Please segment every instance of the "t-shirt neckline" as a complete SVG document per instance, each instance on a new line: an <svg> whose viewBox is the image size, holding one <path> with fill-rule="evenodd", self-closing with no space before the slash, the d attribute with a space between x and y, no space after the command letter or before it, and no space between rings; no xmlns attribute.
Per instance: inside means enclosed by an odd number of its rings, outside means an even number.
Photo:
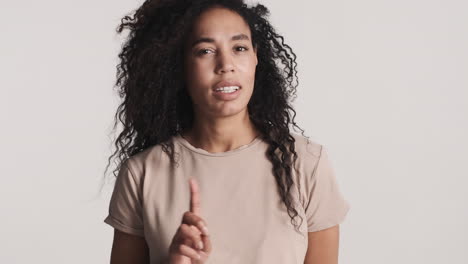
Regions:
<svg viewBox="0 0 468 264"><path fill-rule="evenodd" d="M219 152L213 153L207 151L201 148L198 148L194 146L184 138L182 137L180 133L179 133L174 136L176 142L177 142L189 150L196 153L208 156L219 157L232 155L240 153L246 150L251 148L262 140L260 135L258 136L249 143L238 147L238 148L223 152Z"/></svg>

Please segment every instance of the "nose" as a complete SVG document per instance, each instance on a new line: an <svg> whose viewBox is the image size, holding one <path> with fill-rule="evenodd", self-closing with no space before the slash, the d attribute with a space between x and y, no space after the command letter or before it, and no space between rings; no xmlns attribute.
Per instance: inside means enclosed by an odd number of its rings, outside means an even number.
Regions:
<svg viewBox="0 0 468 264"><path fill-rule="evenodd" d="M218 56L218 62L217 69L217 73L220 74L228 72L234 71L234 65L232 55L227 52L220 52Z"/></svg>

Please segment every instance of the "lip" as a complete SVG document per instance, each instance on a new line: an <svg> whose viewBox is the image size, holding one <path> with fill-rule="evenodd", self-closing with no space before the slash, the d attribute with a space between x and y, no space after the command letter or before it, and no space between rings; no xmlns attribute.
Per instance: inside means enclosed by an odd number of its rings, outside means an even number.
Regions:
<svg viewBox="0 0 468 264"><path fill-rule="evenodd" d="M215 91L211 94L218 100L225 101L230 101L235 100L240 96L241 90L242 89L239 89L235 91L230 93L224 93L220 91Z"/></svg>
<svg viewBox="0 0 468 264"><path fill-rule="evenodd" d="M221 81L215 84L214 88L213 86L213 91L214 91L218 88L229 86L238 86L240 91L241 87L242 88L239 82L236 81L224 80L222 81Z"/></svg>

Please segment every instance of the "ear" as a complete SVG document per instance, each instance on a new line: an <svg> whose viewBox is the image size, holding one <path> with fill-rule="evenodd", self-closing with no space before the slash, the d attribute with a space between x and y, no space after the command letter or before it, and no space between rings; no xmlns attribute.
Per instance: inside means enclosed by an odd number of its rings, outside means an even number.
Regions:
<svg viewBox="0 0 468 264"><path fill-rule="evenodd" d="M258 65L257 51L257 47L254 47L253 49L255 57L256 65Z"/></svg>

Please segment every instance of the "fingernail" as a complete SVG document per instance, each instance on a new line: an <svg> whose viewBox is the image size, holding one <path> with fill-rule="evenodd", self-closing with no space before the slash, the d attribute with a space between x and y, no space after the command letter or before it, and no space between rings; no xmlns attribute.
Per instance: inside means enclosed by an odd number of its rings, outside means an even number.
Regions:
<svg viewBox="0 0 468 264"><path fill-rule="evenodd" d="M199 249L203 249L203 243L201 240L199 243L199 247L198 245Z"/></svg>
<svg viewBox="0 0 468 264"><path fill-rule="evenodd" d="M199 223L201 227L203 232L207 235L208 235L208 229L201 220Z"/></svg>
<svg viewBox="0 0 468 264"><path fill-rule="evenodd" d="M205 252L201 251L200 250L199 255L203 258L207 256Z"/></svg>

